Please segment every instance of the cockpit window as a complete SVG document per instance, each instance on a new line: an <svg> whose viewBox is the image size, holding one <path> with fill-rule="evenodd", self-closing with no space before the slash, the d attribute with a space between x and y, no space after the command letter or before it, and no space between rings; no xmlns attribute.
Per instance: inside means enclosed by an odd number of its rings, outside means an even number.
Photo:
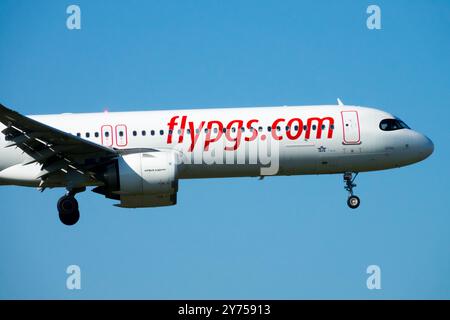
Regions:
<svg viewBox="0 0 450 320"><path fill-rule="evenodd" d="M398 119L385 119L381 121L379 126L381 130L386 131L392 131L407 128L405 129L410 129L402 120Z"/></svg>

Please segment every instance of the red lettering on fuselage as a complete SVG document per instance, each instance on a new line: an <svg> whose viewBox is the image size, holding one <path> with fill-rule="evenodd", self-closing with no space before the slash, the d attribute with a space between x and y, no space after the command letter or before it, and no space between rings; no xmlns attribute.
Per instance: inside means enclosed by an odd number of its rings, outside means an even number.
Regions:
<svg viewBox="0 0 450 320"><path fill-rule="evenodd" d="M209 121L207 127L207 132L204 145L204 150L208 152L209 146L210 144L215 142L219 140L221 137L223 133L223 125L221 121L213 120L214 121ZM213 132L213 125L217 125L214 127L216 135L215 137L211 137Z"/></svg>
<svg viewBox="0 0 450 320"><path fill-rule="evenodd" d="M243 121L241 120L234 120L227 124L225 135L228 141L233 142L235 144L231 147L226 146L225 149L229 151L236 150L239 146L241 138L243 125ZM236 137L232 137L230 133L236 133ZM237 124L237 126L233 125Z"/></svg>
<svg viewBox="0 0 450 320"><path fill-rule="evenodd" d="M191 138L191 144L189 150L191 152L192 152L199 137L201 133L203 127L205 123L205 121L203 121L201 122L199 127L197 128L194 127L194 123L190 121L189 123L189 127Z"/></svg>
<svg viewBox="0 0 450 320"><path fill-rule="evenodd" d="M312 121L317 122L317 129L316 138L319 139L321 138L322 130L324 125L324 121L328 120L328 133L327 138L332 138L334 122L334 120L332 117L328 117L322 118L315 117L313 118L309 118L307 121L307 128L305 136L306 139L310 139L311 129L314 124L311 124L314 122Z"/></svg>
<svg viewBox="0 0 450 320"><path fill-rule="evenodd" d="M278 136L276 133L277 130L279 126L277 125L280 123L285 121L285 119L284 118L280 118L275 120L272 125L272 129L271 131L273 139L277 140L281 140L282 138L282 136ZM281 127L280 130L281 132Z"/></svg>
<svg viewBox="0 0 450 320"><path fill-rule="evenodd" d="M232 120L226 124L219 120L201 121L197 127L193 121L187 121L187 115L180 116L174 116L169 120L168 124L169 133L167 137L167 144L173 144L173 134L178 131L178 144L183 142L187 124L190 137L190 143L189 152L193 151L202 132L206 132L203 145L203 150L208 151L210 146L225 136L226 142L232 143L232 145L227 145L223 148L228 151L233 151L239 148L242 138L248 142L258 139L259 130L263 127L257 127L259 119L251 119L246 121L238 119ZM329 116L324 117L314 117L308 118L305 123L301 118L293 118L289 119L281 118L276 118L269 127L272 139L279 140L285 139L292 140L296 140L300 138L303 132L305 132L304 139L311 139L312 132L315 132L315 139L322 139L322 131L328 129L326 139L332 139L334 130L334 118ZM266 134L261 134L261 140L267 138ZM174 129L179 126L179 131ZM245 134L250 131L251 135Z"/></svg>
<svg viewBox="0 0 450 320"><path fill-rule="evenodd" d="M286 133L287 138L291 140L295 140L299 138L301 135L303 131L303 123L301 119L299 118L294 118L290 120L287 125L288 127L288 129ZM295 132L293 135L292 132ZM295 125L293 124L296 123Z"/></svg>
<svg viewBox="0 0 450 320"><path fill-rule="evenodd" d="M251 141L255 140L258 134L258 133L257 129L252 126L255 122L255 124L259 122L260 121L256 119L252 119L248 121L246 127L252 132L252 136L250 137L245 137L245 141Z"/></svg>

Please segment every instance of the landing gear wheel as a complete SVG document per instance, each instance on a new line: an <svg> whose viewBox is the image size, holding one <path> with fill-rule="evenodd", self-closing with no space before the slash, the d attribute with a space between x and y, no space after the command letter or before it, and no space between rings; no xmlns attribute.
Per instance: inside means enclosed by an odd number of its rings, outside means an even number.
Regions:
<svg viewBox="0 0 450 320"><path fill-rule="evenodd" d="M345 185L344 189L348 191L349 196L347 202L348 206L352 209L354 209L358 208L360 204L360 200L359 197L358 197L353 194L353 189L357 186L354 182L358 173L355 173L354 177L352 172L345 172L343 177L344 179Z"/></svg>
<svg viewBox="0 0 450 320"><path fill-rule="evenodd" d="M59 217L62 223L66 225L73 225L79 221L80 215L78 207L78 203L76 199L71 195L65 195L59 199L57 206L59 214Z"/></svg>
<svg viewBox="0 0 450 320"><path fill-rule="evenodd" d="M354 209L358 208L360 204L360 200L358 196L353 195L348 198L347 203L350 208Z"/></svg>

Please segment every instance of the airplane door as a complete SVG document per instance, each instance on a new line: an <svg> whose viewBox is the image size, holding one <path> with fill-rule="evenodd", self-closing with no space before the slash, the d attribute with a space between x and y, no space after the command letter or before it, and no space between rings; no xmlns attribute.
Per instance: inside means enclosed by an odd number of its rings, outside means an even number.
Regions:
<svg viewBox="0 0 450 320"><path fill-rule="evenodd" d="M341 114L342 118L343 130L343 144L361 144L360 138L360 134L359 119L357 111L342 111Z"/></svg>
<svg viewBox="0 0 450 320"><path fill-rule="evenodd" d="M127 129L126 125L125 125L121 124L123 125L118 125L115 127L116 145L119 147L123 147L127 146L128 143L127 138Z"/></svg>
<svg viewBox="0 0 450 320"><path fill-rule="evenodd" d="M103 125L101 128L101 139L102 145L110 147L114 146L113 145L113 131L112 126L108 125Z"/></svg>

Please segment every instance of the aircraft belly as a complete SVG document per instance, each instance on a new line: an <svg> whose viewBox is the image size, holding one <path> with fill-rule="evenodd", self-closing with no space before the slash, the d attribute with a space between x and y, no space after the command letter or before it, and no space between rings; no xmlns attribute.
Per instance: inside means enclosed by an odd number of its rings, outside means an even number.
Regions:
<svg viewBox="0 0 450 320"><path fill-rule="evenodd" d="M260 165L254 164L253 165L247 164L182 164L179 171L179 178L182 179L205 178L239 177L256 176L261 176L260 169Z"/></svg>

